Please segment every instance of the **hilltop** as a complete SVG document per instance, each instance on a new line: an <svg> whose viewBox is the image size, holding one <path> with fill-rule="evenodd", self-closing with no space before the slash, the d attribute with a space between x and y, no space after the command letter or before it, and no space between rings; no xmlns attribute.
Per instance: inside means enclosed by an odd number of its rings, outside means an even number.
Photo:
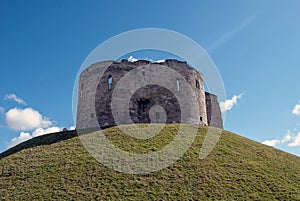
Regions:
<svg viewBox="0 0 300 201"><path fill-rule="evenodd" d="M199 126L198 134L194 142L184 156L167 168L157 172L141 175L124 174L113 170L96 161L84 148L75 131L60 132L37 137L16 146L0 154L0 199L15 200L25 199L30 200L38 199L83 200L125 200L129 199L160 200L200 200L209 199L216 200L300 200L300 158L284 152L226 131L223 132L216 146L204 160L199 160L199 152L208 128ZM178 129L179 125L166 125L161 134L142 143L121 133L117 127L112 127L105 130L109 139L124 150L141 153L158 150L171 140Z"/></svg>

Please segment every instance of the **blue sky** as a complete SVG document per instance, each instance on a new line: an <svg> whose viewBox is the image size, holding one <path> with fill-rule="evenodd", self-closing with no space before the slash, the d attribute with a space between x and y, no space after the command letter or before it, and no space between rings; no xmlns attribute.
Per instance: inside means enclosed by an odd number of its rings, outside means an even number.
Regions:
<svg viewBox="0 0 300 201"><path fill-rule="evenodd" d="M74 125L72 114L72 91L77 73L81 65L90 52L101 43L113 36L132 29L149 28L160 28L173 30L189 37L202 46L212 58L218 68L223 80L228 100L243 93L236 103L232 101L227 103L233 103L233 107L227 111L225 129L236 133L259 142L264 142L291 153L300 156L300 144L297 143L300 137L300 116L295 107L299 103L300 97L299 87L300 61L300 1L295 0L281 1L272 0L266 1L255 0L233 1L148 1L68 1L64 0L26 1L2 0L0 4L0 51L1 63L0 86L0 152L12 145L11 139L21 137L26 138L57 130ZM15 124L20 121L21 116L32 115L33 119L29 122L20 122L26 125L22 128ZM132 53L136 57L144 57L155 60L162 59L160 54L143 55Z"/></svg>

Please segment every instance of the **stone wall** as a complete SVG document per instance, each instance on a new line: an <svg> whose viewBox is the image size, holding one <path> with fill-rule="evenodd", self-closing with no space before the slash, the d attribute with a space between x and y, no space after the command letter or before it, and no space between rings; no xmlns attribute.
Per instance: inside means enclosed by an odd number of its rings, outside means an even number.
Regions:
<svg viewBox="0 0 300 201"><path fill-rule="evenodd" d="M217 98L217 96L213 94L206 92L205 93L206 101L206 105L207 117L208 125L211 126L221 128L223 129L223 125L222 116Z"/></svg>
<svg viewBox="0 0 300 201"><path fill-rule="evenodd" d="M204 84L203 75L193 68L189 66L185 62L174 60L167 60L161 63L152 63L149 61L141 60L134 62L130 62L126 60L122 60L121 62L107 61L96 63L83 71L80 76L78 97L77 128L84 128L105 127L122 124L141 123L184 123L191 124L210 125L220 127L220 121L208 121L207 106L207 97L204 91ZM212 106L217 106L219 111L217 100L212 98ZM216 110L210 109L211 114L215 114ZM112 78L112 84L108 83L108 78Z"/></svg>
<svg viewBox="0 0 300 201"><path fill-rule="evenodd" d="M99 75L103 73L103 69L108 66L109 66L114 62L112 61L106 61L102 62L99 62L92 65L81 73L79 80L78 101L77 110L76 129L93 128L97 128L99 124L98 123L95 112L95 92L97 89L98 84L100 79Z"/></svg>

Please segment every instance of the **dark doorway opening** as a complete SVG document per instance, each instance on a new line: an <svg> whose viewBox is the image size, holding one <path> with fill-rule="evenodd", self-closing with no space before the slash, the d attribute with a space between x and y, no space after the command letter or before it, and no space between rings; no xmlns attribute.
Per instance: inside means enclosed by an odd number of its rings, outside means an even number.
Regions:
<svg viewBox="0 0 300 201"><path fill-rule="evenodd" d="M150 107L150 99L144 98L142 98L137 101L139 110L138 111L139 114L146 112L148 112L148 111Z"/></svg>

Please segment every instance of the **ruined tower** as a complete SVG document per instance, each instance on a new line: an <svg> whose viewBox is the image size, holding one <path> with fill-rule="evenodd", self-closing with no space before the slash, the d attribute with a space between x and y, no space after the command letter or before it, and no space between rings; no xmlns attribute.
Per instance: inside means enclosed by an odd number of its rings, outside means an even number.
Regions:
<svg viewBox="0 0 300 201"><path fill-rule="evenodd" d="M116 125L135 123L177 123L205 125L223 128L223 124L220 110L216 95L205 92L203 75L194 68L189 66L186 62L168 59L163 62L159 63L143 60L139 60L135 62L124 60L120 62L112 61L104 61L93 64L81 73L79 82L78 101L77 117L76 128L94 128L99 127L103 128Z"/></svg>

